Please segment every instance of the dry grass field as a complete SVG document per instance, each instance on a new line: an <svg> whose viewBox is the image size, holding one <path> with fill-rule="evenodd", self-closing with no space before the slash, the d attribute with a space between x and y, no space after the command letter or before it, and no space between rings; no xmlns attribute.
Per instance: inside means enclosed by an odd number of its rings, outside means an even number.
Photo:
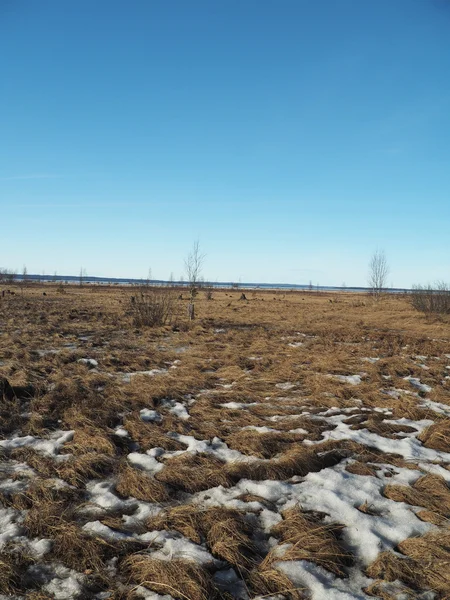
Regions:
<svg viewBox="0 0 450 600"><path fill-rule="evenodd" d="M132 318L131 288L67 286L63 294L56 286L31 284L0 300L0 597L36 600L78 598L171 600L254 599L450 599L450 322L429 319L414 311L404 297L391 297L375 302L365 295L259 291L246 291L247 300L239 300L241 290L214 292L211 301L200 291L196 304L197 319L189 325L186 318L187 299L176 299L177 316L171 325L158 328L135 328Z"/></svg>

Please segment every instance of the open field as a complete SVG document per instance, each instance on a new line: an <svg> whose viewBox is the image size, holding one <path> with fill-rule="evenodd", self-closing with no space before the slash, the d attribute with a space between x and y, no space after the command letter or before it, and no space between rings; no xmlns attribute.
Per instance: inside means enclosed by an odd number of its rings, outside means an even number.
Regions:
<svg viewBox="0 0 450 600"><path fill-rule="evenodd" d="M0 394L0 597L34 599L96 598L164 600L263 599L450 599L450 321L429 319L414 311L404 297L389 297L376 302L364 295L312 293L246 292L247 300L240 301L241 290L214 292L211 301L200 291L196 305L197 320L188 325L185 299L176 299L178 316L172 326L136 329L131 322L131 288L69 287L61 294L55 286L30 285L0 299L0 376L4 377Z"/></svg>

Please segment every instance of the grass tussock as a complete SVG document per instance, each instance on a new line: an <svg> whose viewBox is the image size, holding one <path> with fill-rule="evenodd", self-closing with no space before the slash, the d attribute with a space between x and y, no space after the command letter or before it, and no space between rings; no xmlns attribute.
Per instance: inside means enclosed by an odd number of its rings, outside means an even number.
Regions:
<svg viewBox="0 0 450 600"><path fill-rule="evenodd" d="M213 584L211 573L205 568L196 564L185 561L177 560L168 561L153 559L142 554L136 554L128 557L123 563L122 568L128 574L132 581L162 595L168 595L177 600L221 600L221 594Z"/></svg>
<svg viewBox="0 0 450 600"><path fill-rule="evenodd" d="M75 486L83 486L89 480L104 477L112 472L114 467L114 461L111 456L94 452L87 452L62 463L57 468L57 472L59 477L68 483Z"/></svg>
<svg viewBox="0 0 450 600"><path fill-rule="evenodd" d="M418 439L427 447L439 451L448 452L450 448L450 419L442 419L428 427L422 432L419 434Z"/></svg>
<svg viewBox="0 0 450 600"><path fill-rule="evenodd" d="M339 577L345 577L347 573L345 569L353 564L353 558L350 552L346 550L341 541L341 534L344 526L337 524L324 524L320 516L309 513L304 513L297 507L282 512L283 520L272 528L271 533L279 539L282 544L291 544L281 557L282 561L305 560L313 562L330 571ZM264 564L269 566L280 559L277 547L267 555Z"/></svg>
<svg viewBox="0 0 450 600"><path fill-rule="evenodd" d="M237 450L244 454L261 458L271 458L290 447L291 444L300 442L304 439L304 435L275 432L261 433L257 431L249 429L239 431L227 436L225 440L229 447Z"/></svg>
<svg viewBox="0 0 450 600"><path fill-rule="evenodd" d="M221 485L227 487L232 484L232 480L223 462L216 458L208 454L199 453L194 455L188 453L165 460L165 467L155 475L155 479L161 482L169 485L175 489L184 491L190 493L194 493Z"/></svg>
<svg viewBox="0 0 450 600"><path fill-rule="evenodd" d="M182 505L163 512L147 520L147 528L152 529L159 529L176 530L197 544L206 543L213 556L228 562L240 571L250 569L260 562L258 551L252 538L253 528L243 514L236 510L222 507L204 509L194 505Z"/></svg>
<svg viewBox="0 0 450 600"><path fill-rule="evenodd" d="M246 584L253 594L259 598L266 598L269 600L276 598L284 598L287 600L305 600L308 596L306 589L294 586L290 579L280 571L275 568L265 567L259 567L249 572L246 578Z"/></svg>
<svg viewBox="0 0 450 600"><path fill-rule="evenodd" d="M166 487L161 482L146 474L141 470L132 467L125 463L120 468L115 486L116 491L123 497L132 497L142 501L159 503L169 501L169 493Z"/></svg>
<svg viewBox="0 0 450 600"><path fill-rule="evenodd" d="M398 555L391 552L383 552L377 558L367 569L367 575L377 580L378 585L382 582L393 582L400 581L416 593L432 589L438 600L445 600L450 597L450 535L447 529L439 531L432 531L424 536L406 539L398 545L398 550L403 553L404 557Z"/></svg>
<svg viewBox="0 0 450 600"><path fill-rule="evenodd" d="M338 451L333 450L319 454L318 450L299 445L291 448L285 453L276 459L251 462L238 462L230 463L227 469L233 480L248 479L260 481L267 480L286 480L296 475L300 476L304 476L311 472L316 472L339 463L344 456Z"/></svg>
<svg viewBox="0 0 450 600"><path fill-rule="evenodd" d="M10 597L21 592L23 589L23 580L25 571L33 562L33 560L22 553L18 552L12 552L8 553L3 550L0 554L0 594Z"/></svg>
<svg viewBox="0 0 450 600"><path fill-rule="evenodd" d="M143 422L138 415L129 415L124 420L124 426L133 440L138 443L142 450L146 450L157 447L160 447L168 451L184 450L185 446L180 442L166 435L165 431L159 426L155 424Z"/></svg>
<svg viewBox="0 0 450 600"><path fill-rule="evenodd" d="M428 512L422 512L422 519L427 520L434 519L433 513L446 518L450 518L450 489L444 479L437 475L431 474L427 474L416 481L412 486L394 485L387 485L384 490L384 495L389 499L400 502L404 502L411 505L424 507Z"/></svg>

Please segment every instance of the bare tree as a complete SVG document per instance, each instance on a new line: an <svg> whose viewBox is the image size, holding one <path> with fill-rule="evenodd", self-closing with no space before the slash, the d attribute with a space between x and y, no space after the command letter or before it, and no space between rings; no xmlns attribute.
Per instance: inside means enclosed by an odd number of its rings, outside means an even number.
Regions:
<svg viewBox="0 0 450 600"><path fill-rule="evenodd" d="M27 268L24 264L22 274L21 288L22 292L23 295L24 288L27 286L28 282L28 273Z"/></svg>
<svg viewBox="0 0 450 600"><path fill-rule="evenodd" d="M189 285L190 294L188 310L189 320L194 320L195 316L194 300L197 293L197 288L200 281L202 267L204 262L205 256L201 251L199 242L197 239L193 245L192 249L185 260L185 269Z"/></svg>
<svg viewBox="0 0 450 600"><path fill-rule="evenodd" d="M79 286L82 287L84 282L84 280L86 276L86 268L85 270L82 266L80 269L79 278Z"/></svg>
<svg viewBox="0 0 450 600"><path fill-rule="evenodd" d="M369 286L374 297L378 300L386 287L387 278L389 273L389 267L386 256L384 251L377 249L372 256L369 265L369 271L368 280Z"/></svg>

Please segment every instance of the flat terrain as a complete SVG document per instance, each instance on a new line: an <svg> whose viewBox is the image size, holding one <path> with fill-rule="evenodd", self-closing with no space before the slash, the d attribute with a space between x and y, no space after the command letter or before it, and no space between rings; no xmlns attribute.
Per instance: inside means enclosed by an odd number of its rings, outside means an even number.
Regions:
<svg viewBox="0 0 450 600"><path fill-rule="evenodd" d="M133 324L132 288L29 286L0 298L0 428L0 598L48 599L93 598L166 600L255 599L449 599L450 590L450 322L429 319L413 310L405 297L390 297L376 302L365 295L288 292L245 292L248 300L240 300L241 290L213 292L213 300L200 291L196 304L197 319L190 325L186 319L187 299L176 296L176 314L171 326L137 329Z"/></svg>

